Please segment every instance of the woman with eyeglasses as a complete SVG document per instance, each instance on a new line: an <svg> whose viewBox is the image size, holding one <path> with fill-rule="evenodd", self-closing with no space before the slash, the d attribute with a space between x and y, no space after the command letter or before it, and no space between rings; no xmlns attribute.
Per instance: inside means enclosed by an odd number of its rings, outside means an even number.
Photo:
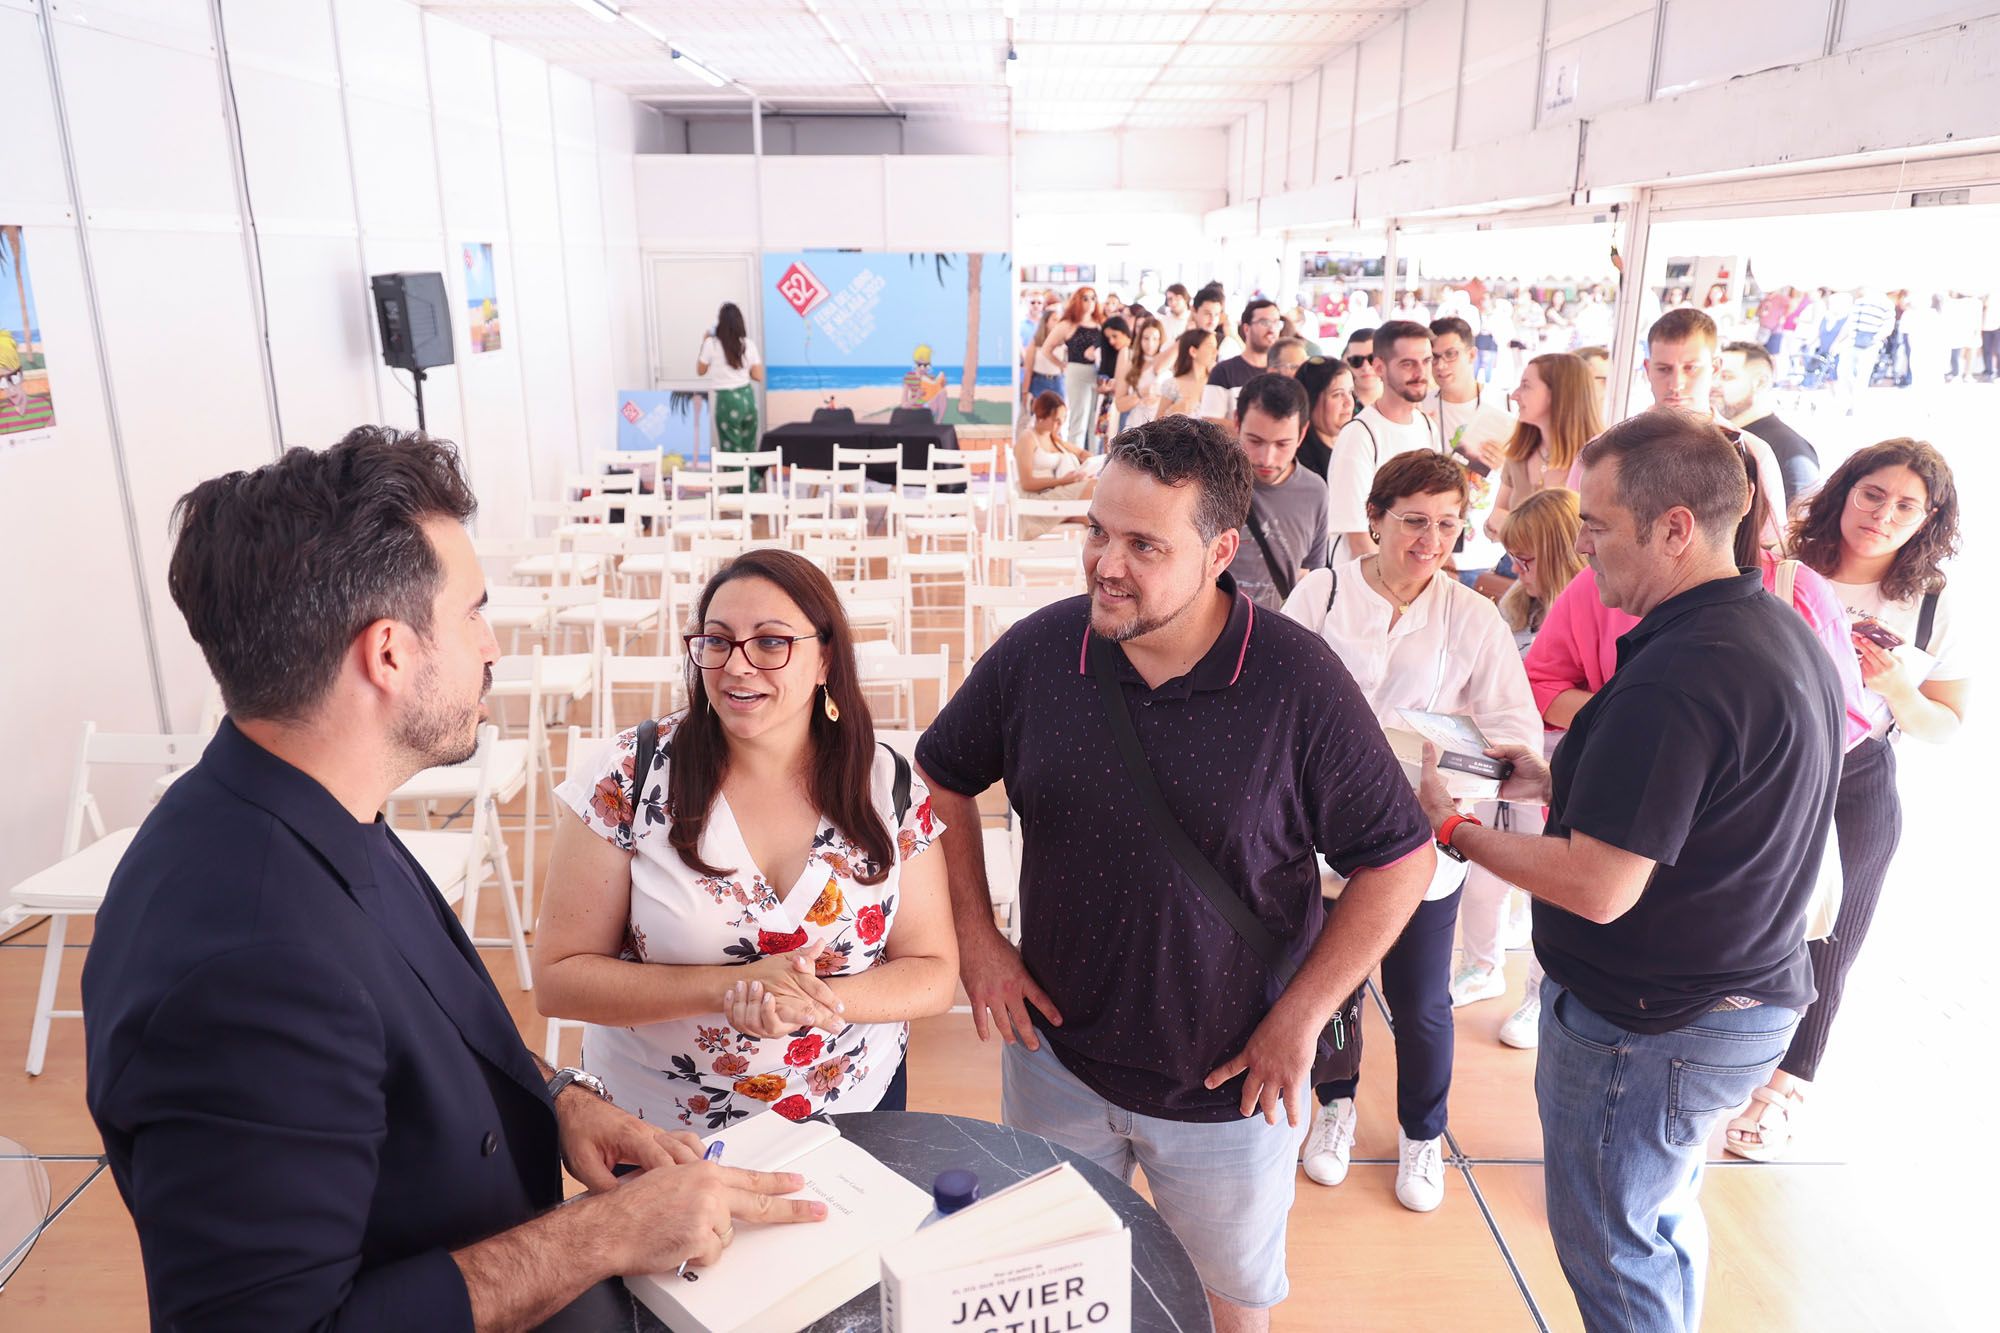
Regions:
<svg viewBox="0 0 2000 1333"><path fill-rule="evenodd" d="M725 565L702 590L686 640L689 708L662 721L648 770L637 774L638 731L624 731L596 759L571 764L536 942L537 1002L544 1014L584 1020L583 1066L603 1079L619 1104L654 1124L706 1133L768 1109L793 1120L821 1111L904 1109L907 1021L947 1010L958 970L942 854L926 854L942 828L909 761L878 744L859 686L853 641L833 585L819 569L795 553L756 549Z"/></svg>
<svg viewBox="0 0 2000 1333"><path fill-rule="evenodd" d="M1374 475L1364 509L1377 550L1303 578L1284 605L1284 612L1319 633L1335 650L1385 728L1408 730L1401 708L1468 716L1491 743L1539 746L1543 732L1514 639L1492 603L1443 569L1466 522L1468 483L1463 468L1446 455L1420 449L1392 457ZM1394 1018L1399 1140L1396 1198L1413 1211L1430 1211L1442 1201L1445 1179L1442 1154L1454 1054L1450 987L1454 930L1466 865L1442 856L1425 900L1381 962L1382 990ZM1317 1110L1302 1159L1308 1177L1326 1186L1345 1179L1356 1133L1356 1079L1319 1085Z"/></svg>
<svg viewBox="0 0 2000 1333"><path fill-rule="evenodd" d="M1951 469L1929 443L1900 437L1860 450L1838 467L1803 505L1791 527L1792 548L1805 565L1827 577L1850 618L1851 643L1865 688L1867 735L1845 758L1834 813L1843 892L1831 935L1808 943L1817 997L1800 1021L1788 1052L1768 1083L1727 1130L1726 1148L1735 1155L1762 1161L1777 1159L1789 1148L1842 1000L1845 979L1867 935L1902 828L1894 746L1901 733L1935 744L1956 735L1969 702L1972 674L1960 604L1940 565L1958 549L1959 502Z"/></svg>
<svg viewBox="0 0 2000 1333"><path fill-rule="evenodd" d="M1197 327L1190 327L1177 338L1171 373L1160 385L1160 402L1155 418L1176 414L1197 415L1210 373L1219 359L1219 342L1215 332Z"/></svg>

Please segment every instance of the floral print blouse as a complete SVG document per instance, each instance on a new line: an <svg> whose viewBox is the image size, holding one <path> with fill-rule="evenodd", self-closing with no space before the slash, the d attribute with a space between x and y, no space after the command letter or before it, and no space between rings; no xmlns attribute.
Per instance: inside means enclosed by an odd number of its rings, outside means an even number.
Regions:
<svg viewBox="0 0 2000 1333"><path fill-rule="evenodd" d="M868 865L866 852L822 818L800 877L790 886L773 885L755 866L728 798L718 793L699 846L701 860L734 869L728 876L705 876L686 865L668 843L667 760L677 717L663 722L658 750L634 820L629 809L637 729L622 732L594 761L576 765L556 793L599 836L632 853L630 909L622 958L643 963L741 965L825 941L816 965L820 976L853 975L881 963L895 920L902 863L926 850L942 831L920 777L912 773L909 810L894 834L899 856L884 882L870 886L856 880ZM583 1066L604 1080L619 1105L652 1122L706 1133L768 1109L795 1120L817 1112L872 1110L893 1079L909 1040L906 1023L849 1024L836 1034L805 1028L774 1039L735 1032L720 1013L626 1028L585 1025ZM894 758L878 745L872 780L874 803L886 826L894 824Z"/></svg>

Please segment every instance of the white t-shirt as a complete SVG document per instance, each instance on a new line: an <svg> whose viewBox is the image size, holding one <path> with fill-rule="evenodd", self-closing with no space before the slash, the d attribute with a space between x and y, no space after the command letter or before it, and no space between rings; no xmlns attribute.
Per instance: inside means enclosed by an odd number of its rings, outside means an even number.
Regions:
<svg viewBox="0 0 2000 1333"><path fill-rule="evenodd" d="M1361 557L1307 574L1284 604L1283 612L1320 635L1335 650L1382 726L1408 730L1398 708L1468 715L1494 744L1541 745L1544 730L1515 640L1493 603L1444 572L1436 574L1392 628L1392 605L1366 582ZM1447 897L1464 880L1466 866L1442 855L1426 900ZM1336 574L1338 583L1330 613L1327 600Z"/></svg>
<svg viewBox="0 0 2000 1333"><path fill-rule="evenodd" d="M803 870L792 886L772 886L755 867L729 801L718 792L698 848L702 860L736 873L710 879L688 866L668 843L666 819L667 752L678 717L663 725L654 767L641 799L651 814L636 820L637 840L623 837L637 729L626 731L573 771L555 793L601 838L633 853L625 961L671 965L748 963L824 940L819 976L856 975L882 963L896 916L902 863L925 851L942 831L922 779L913 772L909 808L899 829L893 821L894 758L878 746L872 775L873 805L893 834L897 855L884 882L864 886L854 876L866 853L823 818ZM769 1109L793 1119L822 1110L873 1110L893 1079L907 1045L907 1023L851 1024L839 1033L760 1038L734 1031L721 1013L719 992L716 1013L631 1027L585 1025L583 1066L605 1080L619 1106L658 1126L707 1132Z"/></svg>
<svg viewBox="0 0 2000 1333"><path fill-rule="evenodd" d="M715 390L722 391L741 387L751 383L750 368L762 362L756 343L746 336L743 343L741 367L731 367L718 339L712 334L704 338L697 359L708 366L706 378Z"/></svg>
<svg viewBox="0 0 2000 1333"><path fill-rule="evenodd" d="M1372 403L1343 427L1331 447L1327 472L1330 534L1367 530L1366 500L1377 469L1393 457L1415 449L1440 450L1435 424L1422 411L1415 411L1408 426L1389 422Z"/></svg>
<svg viewBox="0 0 2000 1333"><path fill-rule="evenodd" d="M1972 674L1972 665L1962 629L1954 633L1954 595L1950 584L1939 593L1928 646L1916 643L1922 600L1921 594L1899 601L1884 600L1880 583L1858 584L1829 581L1851 621L1871 618L1935 661L1919 681L1952 681L1968 679ZM1871 737L1880 738L1887 735L1895 722L1887 702L1880 695L1864 686L1865 709L1872 726Z"/></svg>
<svg viewBox="0 0 2000 1333"><path fill-rule="evenodd" d="M1470 402L1454 403L1444 401L1439 393L1433 393L1423 407L1437 418L1444 447L1448 453L1457 444L1468 457L1479 457L1479 446L1487 441L1503 447L1511 437L1517 423L1514 414L1505 407L1505 395L1496 392L1494 403L1484 401L1484 386L1479 386ZM1503 546L1484 537L1483 527L1491 512L1499 481L1499 465L1495 465L1485 484L1482 503L1476 503L1469 512L1465 544L1456 561L1459 568L1469 570L1492 569L1504 554Z"/></svg>

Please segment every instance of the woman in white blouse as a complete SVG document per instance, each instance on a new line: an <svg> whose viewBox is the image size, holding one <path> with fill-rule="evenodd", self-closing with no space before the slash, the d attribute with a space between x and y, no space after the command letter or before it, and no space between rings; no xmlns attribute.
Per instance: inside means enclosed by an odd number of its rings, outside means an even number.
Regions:
<svg viewBox="0 0 2000 1333"><path fill-rule="evenodd" d="M696 374L706 377L714 395L719 447L734 452L753 452L758 445L758 422L753 382L762 383L765 372L757 346L748 336L741 310L733 303L725 303L719 308L716 325L705 337L697 353Z"/></svg>
<svg viewBox="0 0 2000 1333"><path fill-rule="evenodd" d="M1901 437L1859 450L1833 471L1802 505L1791 528L1791 549L1805 566L1825 576L1847 612L1853 647L1859 661L1870 734L1849 750L1843 761L1835 809L1835 832L1825 854L1838 856L1842 891L1832 933L1808 942L1817 997L1802 1017L1778 1070L1726 1130L1726 1147L1732 1154L1763 1162L1783 1156L1791 1144L1842 1000L1846 978L1868 932L1903 828L1894 746L1902 734L1935 744L1956 736L1969 703L1974 663L1968 649L1965 615L1971 611L1941 566L1959 547L1960 502L1951 469L1933 445Z"/></svg>
<svg viewBox="0 0 2000 1333"><path fill-rule="evenodd" d="M958 969L942 856L925 853L942 828L908 762L877 743L859 688L851 635L828 577L799 555L757 549L726 565L703 589L687 639L690 709L661 723L656 755L633 802L636 731L626 731L593 763L576 765L558 793L564 802L537 939L538 1003L544 1014L585 1020L584 1066L603 1079L619 1103L655 1124L706 1132L768 1109L795 1120L822 1110L903 1109L908 1020L947 1009Z"/></svg>
<svg viewBox="0 0 2000 1333"><path fill-rule="evenodd" d="M1465 526L1469 487L1462 467L1446 455L1420 449L1391 458L1374 475L1365 510L1378 551L1308 575L1289 596L1283 611L1319 633L1334 648L1384 727L1407 729L1399 708L1467 715L1492 743L1538 744L1543 730L1513 637L1491 601L1461 584L1444 566ZM1450 984L1454 932L1465 863L1442 856L1426 899L1382 961L1383 993L1395 1019L1399 1132L1398 1200L1417 1212L1436 1208L1444 1195L1443 1139L1453 1054ZM1304 1148L1304 1169L1318 1184L1335 1185L1345 1178L1355 1134L1357 1079L1319 1085L1319 1108Z"/></svg>

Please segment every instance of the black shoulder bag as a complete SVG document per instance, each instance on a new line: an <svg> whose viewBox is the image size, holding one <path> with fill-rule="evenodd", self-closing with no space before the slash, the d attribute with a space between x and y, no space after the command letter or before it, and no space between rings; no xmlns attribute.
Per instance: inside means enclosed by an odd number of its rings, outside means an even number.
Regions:
<svg viewBox="0 0 2000 1333"><path fill-rule="evenodd" d="M1137 791L1145 819L1187 877L1211 906L1276 976L1281 987L1289 984L1298 970L1284 944L1266 928L1245 900L1233 890L1173 817L1141 745L1116 672L1114 646L1093 633L1089 648L1091 670L1102 694L1110 726L1122 759ZM1352 1078L1358 1072L1361 1055L1360 988L1341 1004L1320 1037L1311 1079L1314 1083Z"/></svg>
<svg viewBox="0 0 2000 1333"><path fill-rule="evenodd" d="M650 772L659 743L659 721L649 717L637 727L635 759L629 805L631 813L622 828L629 842L636 842L636 824L646 778ZM883 748L891 754L895 767L892 789L894 823L890 830L892 844L911 803L912 791L912 768L907 758L884 743Z"/></svg>
<svg viewBox="0 0 2000 1333"><path fill-rule="evenodd" d="M1286 562L1280 559L1264 529L1256 504L1254 500L1249 510L1246 526L1258 547L1268 571L1277 590L1280 601L1288 598L1295 585L1296 579Z"/></svg>

